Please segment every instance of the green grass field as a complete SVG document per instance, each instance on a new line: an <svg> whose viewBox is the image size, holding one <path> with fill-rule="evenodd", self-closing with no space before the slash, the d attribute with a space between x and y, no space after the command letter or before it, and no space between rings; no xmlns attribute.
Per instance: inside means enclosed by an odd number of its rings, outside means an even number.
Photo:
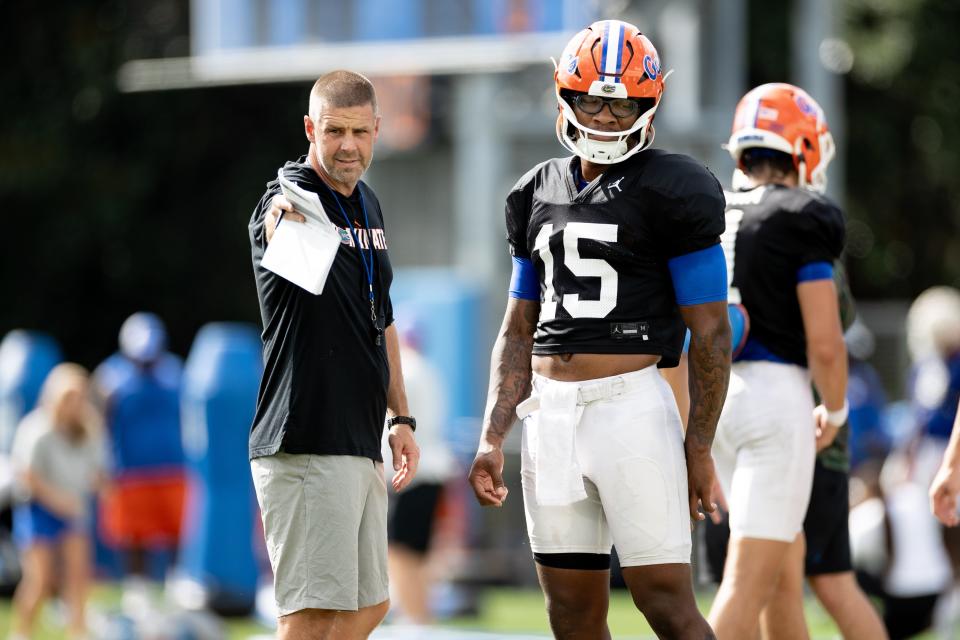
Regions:
<svg viewBox="0 0 960 640"><path fill-rule="evenodd" d="M544 609L542 595L538 590L497 588L486 591L481 598L481 614L475 617L460 618L447 622L444 626L466 630L508 633L531 633L549 635L549 628ZM614 637L620 639L645 639L654 637L649 627L634 607L627 592L615 591L612 596L608 623ZM811 637L817 640L840 638L839 633L823 609L812 598L808 598L806 608ZM230 640L239 640L261 635L269 635L270 631L251 619L224 621ZM108 610L117 610L119 598L118 590L110 586L97 587L92 599L94 606ZM57 627L48 607L48 613L42 616L36 640L59 640L65 637L62 630ZM11 610L9 601L0 601L0 637L6 637L10 626ZM697 599L702 611L707 612L714 594L705 592ZM918 636L917 640L932 640L936 637L932 633Z"/></svg>
<svg viewBox="0 0 960 640"><path fill-rule="evenodd" d="M459 627L490 631L501 631L550 633L544 608L542 593L534 590L497 589L489 591L483 597L481 609L483 613L477 618L455 620L454 624ZM611 632L615 638L654 638L652 631L636 608L627 592L618 590L612 593L608 619ZM816 602L808 601L807 618L813 638L829 638L840 637L833 624ZM698 596L699 607L705 614L709 609L713 596L712 592Z"/></svg>

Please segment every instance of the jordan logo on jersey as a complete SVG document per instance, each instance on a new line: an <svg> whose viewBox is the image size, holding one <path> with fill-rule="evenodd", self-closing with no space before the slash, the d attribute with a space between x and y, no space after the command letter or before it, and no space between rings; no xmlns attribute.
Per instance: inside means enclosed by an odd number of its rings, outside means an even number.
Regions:
<svg viewBox="0 0 960 640"><path fill-rule="evenodd" d="M609 191L615 188L622 193L622 188L621 190L620 184L624 178L623 176L617 180L608 184L607 187Z"/></svg>
<svg viewBox="0 0 960 640"><path fill-rule="evenodd" d="M645 341L649 340L649 324L645 322L618 322L610 324L610 336L614 339L618 340L639 338Z"/></svg>

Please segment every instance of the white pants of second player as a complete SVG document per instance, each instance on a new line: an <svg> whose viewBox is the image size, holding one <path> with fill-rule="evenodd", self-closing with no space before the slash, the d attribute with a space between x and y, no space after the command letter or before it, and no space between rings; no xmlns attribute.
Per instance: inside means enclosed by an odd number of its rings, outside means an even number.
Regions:
<svg viewBox="0 0 960 640"><path fill-rule="evenodd" d="M541 504L537 499L537 455L542 449L537 439L551 437L551 422L540 420L546 412L542 407L523 418L522 479L527 526L532 550L538 553L585 553L608 554L615 543L622 566L690 562L691 541L686 470L681 422L672 393L654 366L617 377L573 383L559 382L534 375L533 398L545 396L550 385L573 385L579 399L577 410L581 417L575 427L574 449L587 497L563 506Z"/></svg>
<svg viewBox="0 0 960 640"><path fill-rule="evenodd" d="M731 535L791 542L802 530L811 492L816 453L813 393L808 369L795 365L764 361L747 361L734 364L725 406L721 415L713 447L718 476L729 506Z"/></svg>

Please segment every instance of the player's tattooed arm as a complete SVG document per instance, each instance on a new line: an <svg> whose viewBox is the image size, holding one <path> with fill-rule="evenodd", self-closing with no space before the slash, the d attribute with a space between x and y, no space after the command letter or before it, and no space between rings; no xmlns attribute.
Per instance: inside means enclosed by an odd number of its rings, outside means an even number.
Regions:
<svg viewBox="0 0 960 640"><path fill-rule="evenodd" d="M502 325L491 355L491 369L487 403L484 420L482 441L498 446L506 436L516 419L516 407L529 393L530 389L533 336L539 316L539 302L510 297Z"/></svg>
<svg viewBox="0 0 960 640"><path fill-rule="evenodd" d="M502 443L516 418L516 407L529 393L531 377L531 359L534 333L539 313L539 302L510 297L501 330L492 351L490 382L482 433L477 454L471 467L468 479L480 504L484 506L502 506L507 497L508 490L503 481L502 473L504 462Z"/></svg>
<svg viewBox="0 0 960 640"><path fill-rule="evenodd" d="M726 396L731 364L731 333L725 302L713 302L704 304L681 307L684 320L691 332L691 341L688 359L690 402L690 410L685 441L685 455L687 463L689 506L692 520L701 520L706 517L699 509L711 514L715 513L714 493L715 475L711 448L721 410Z"/></svg>
<svg viewBox="0 0 960 640"><path fill-rule="evenodd" d="M681 307L684 319L691 332L689 363L690 414L686 438L690 446L707 449L711 447L720 413L726 396L731 364L731 334L725 301Z"/></svg>

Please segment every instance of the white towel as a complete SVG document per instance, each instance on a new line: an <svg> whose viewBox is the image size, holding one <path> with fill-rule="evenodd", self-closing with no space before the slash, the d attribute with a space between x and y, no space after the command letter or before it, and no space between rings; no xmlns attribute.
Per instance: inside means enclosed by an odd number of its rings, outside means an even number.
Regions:
<svg viewBox="0 0 960 640"><path fill-rule="evenodd" d="M576 450L576 429L584 408L578 405L578 385L548 381L539 392L539 413L537 417L536 474L536 498L538 504L548 506L564 506L587 498Z"/></svg>

